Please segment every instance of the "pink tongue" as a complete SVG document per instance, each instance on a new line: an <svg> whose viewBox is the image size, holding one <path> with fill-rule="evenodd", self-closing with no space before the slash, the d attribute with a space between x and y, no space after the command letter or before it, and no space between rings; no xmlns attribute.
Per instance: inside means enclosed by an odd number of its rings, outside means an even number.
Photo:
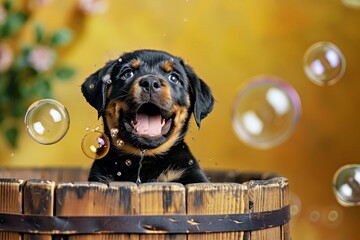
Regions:
<svg viewBox="0 0 360 240"><path fill-rule="evenodd" d="M136 123L134 126L135 129L139 135L158 136L160 137L163 124L162 123L162 119L161 115L152 115L152 116L144 114L137 114L136 119Z"/></svg>

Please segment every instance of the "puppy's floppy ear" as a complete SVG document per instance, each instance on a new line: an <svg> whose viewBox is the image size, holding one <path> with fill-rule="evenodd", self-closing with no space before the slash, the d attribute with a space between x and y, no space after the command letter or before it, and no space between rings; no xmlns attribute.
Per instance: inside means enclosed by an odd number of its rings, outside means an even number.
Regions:
<svg viewBox="0 0 360 240"><path fill-rule="evenodd" d="M81 86L82 93L89 104L95 108L98 112L98 117L100 117L102 112L105 108L106 104L106 98L107 86L112 83L111 76L111 72L117 62L118 61L109 61L105 66L89 76Z"/></svg>
<svg viewBox="0 0 360 240"><path fill-rule="evenodd" d="M195 120L198 126L199 127L200 127L200 123L202 119L206 117L212 110L214 105L214 99L210 89L206 83L198 77L191 67L187 65L185 65L186 74L187 74L189 80L190 86L191 97L193 106L193 112Z"/></svg>

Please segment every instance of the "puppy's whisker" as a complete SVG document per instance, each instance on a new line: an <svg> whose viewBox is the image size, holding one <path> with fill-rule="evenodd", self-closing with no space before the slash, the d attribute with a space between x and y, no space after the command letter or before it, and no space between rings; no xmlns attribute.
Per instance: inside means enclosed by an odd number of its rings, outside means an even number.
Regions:
<svg viewBox="0 0 360 240"><path fill-rule="evenodd" d="M127 93L123 95L120 95L112 99L112 100L116 100L127 97L127 95L128 97L130 93Z"/></svg>

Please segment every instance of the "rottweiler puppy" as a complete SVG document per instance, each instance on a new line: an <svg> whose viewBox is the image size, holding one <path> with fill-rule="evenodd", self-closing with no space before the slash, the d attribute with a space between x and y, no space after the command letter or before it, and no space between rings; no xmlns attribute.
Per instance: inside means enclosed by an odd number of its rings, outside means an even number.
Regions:
<svg viewBox="0 0 360 240"><path fill-rule="evenodd" d="M213 110L214 100L211 91L205 82L198 77L189 65L185 64L183 60L164 51L150 50L138 50L124 54L118 59L108 62L105 66L89 76L81 86L82 92L88 103L98 111L98 117L102 117L104 125L104 132L109 137L111 144L109 152L104 158L94 161L87 180L107 183L111 181L156 182L178 182L184 184L209 181L184 141L184 137L188 129L190 117L194 116L196 124L200 127L200 122Z"/></svg>

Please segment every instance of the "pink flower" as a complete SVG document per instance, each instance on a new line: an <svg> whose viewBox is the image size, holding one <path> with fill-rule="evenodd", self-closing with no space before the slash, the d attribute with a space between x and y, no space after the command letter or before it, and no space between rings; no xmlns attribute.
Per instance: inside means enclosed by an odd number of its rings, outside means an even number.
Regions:
<svg viewBox="0 0 360 240"><path fill-rule="evenodd" d="M6 10L3 8L4 7L0 5L0 26L4 24L6 20L7 14Z"/></svg>
<svg viewBox="0 0 360 240"><path fill-rule="evenodd" d="M13 61L14 57L13 52L11 48L8 44L4 43L0 43L0 73L2 73L9 69Z"/></svg>
<svg viewBox="0 0 360 240"><path fill-rule="evenodd" d="M108 4L107 0L79 0L79 9L86 14L99 14L103 13L107 10L108 6Z"/></svg>
<svg viewBox="0 0 360 240"><path fill-rule="evenodd" d="M37 46L32 49L32 50L29 55L29 59L28 59L30 66L36 70L36 71L41 72L48 70L51 68L55 61L55 54L52 48L45 46Z"/></svg>

